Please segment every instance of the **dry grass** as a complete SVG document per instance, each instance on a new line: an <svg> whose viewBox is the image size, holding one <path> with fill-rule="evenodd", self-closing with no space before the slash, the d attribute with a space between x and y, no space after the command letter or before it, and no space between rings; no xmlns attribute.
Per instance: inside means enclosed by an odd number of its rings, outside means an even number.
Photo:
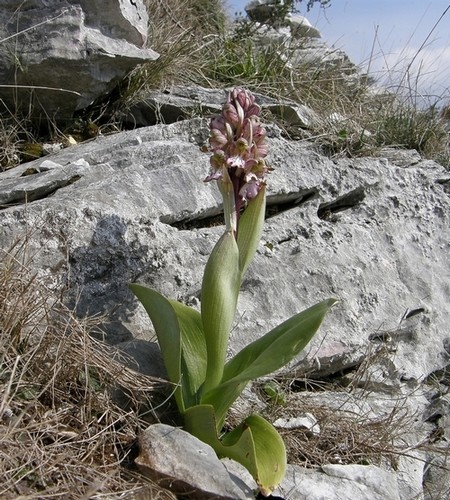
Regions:
<svg viewBox="0 0 450 500"><path fill-rule="evenodd" d="M370 418L366 415L358 415L345 410L338 411L326 406L299 404L298 399L296 403L288 402L289 414L293 416L309 412L318 420L320 427L320 433L316 435L304 429L298 429L280 432L286 444L289 459L289 463L310 467L320 466L328 464L358 464L387 465L395 469L399 457L408 446L401 443L405 428L411 427L411 417L400 408L396 408L387 416L380 418Z"/></svg>
<svg viewBox="0 0 450 500"><path fill-rule="evenodd" d="M171 494L137 475L132 466L132 461L137 433L147 425L134 411L121 409L113 402L109 391L120 386L139 399L151 404L151 395L159 381L138 374L125 368L114 351L89 336L90 325L76 319L47 285L46 280L30 272L26 255L26 245L22 241L8 251L0 250L0 497L5 499L22 498L124 498L131 494L148 498L173 498Z"/></svg>
<svg viewBox="0 0 450 500"><path fill-rule="evenodd" d="M121 409L111 400L110 391L120 385L135 399L151 406L154 392L160 381L143 376L124 368L115 351L90 337L89 330L100 323L100 319L88 323L77 320L43 278L31 273L25 242L19 242L8 251L0 251L0 495L4 499L23 498L97 498L174 499L172 494L137 474L133 466L136 449L136 435L148 425L134 411ZM386 415L379 418L308 401L289 391L291 382L285 382L283 404L267 404L266 417L272 421L279 417L297 416L306 412L313 414L320 424L320 435L300 429L281 431L288 453L289 463L309 467L315 467L331 463L385 465L395 469L401 456L411 456L414 450L428 450L445 455L449 451L427 439L412 448L404 438L406 430L412 428L414 417L399 403ZM376 350L353 376L353 388L362 388L356 399L367 398L369 388L364 389L363 376L380 357L389 354L384 350ZM342 392L350 389L345 383ZM321 385L320 390L332 388ZM354 391L348 397L355 398Z"/></svg>
<svg viewBox="0 0 450 500"><path fill-rule="evenodd" d="M229 87L239 85L273 97L289 99L309 106L321 118L309 128L286 127L286 131L291 137L316 141L327 155L372 155L385 146L415 149L425 157L434 159L445 165L450 165L450 155L448 136L436 105L432 103L427 107L419 104L417 87L419 76L402 81L401 91L393 89L374 92L373 77L357 73L354 66L345 58L337 58L331 64L328 60L298 61L291 63L296 50L304 48L305 40L282 41L274 40L269 43L257 24L243 19L231 26L225 22L223 13L217 1L207 9L209 16L199 27L194 3L175 0L162 4L157 0L147 0L153 22L151 31L150 44L161 54L161 58L135 72L128 88L129 98L142 97L148 88L164 88L174 84L191 84L214 88ZM445 104L443 97L434 101Z"/></svg>
<svg viewBox="0 0 450 500"><path fill-rule="evenodd" d="M122 86L119 102L120 107L128 106L137 100L145 98L145 91L151 89L162 89L175 83L191 83L196 81L195 73L198 62L204 59L204 54L211 42L219 33L224 31L227 21L220 0L173 0L169 1L159 0L145 0L150 20L148 46L161 55L158 59L140 66L127 77Z"/></svg>
<svg viewBox="0 0 450 500"><path fill-rule="evenodd" d="M409 442L410 436L418 426L417 415L404 407L402 400L398 400L389 413L381 417L375 417L344 409L344 404L341 409L328 406L324 397L324 404L310 403L295 396L287 399L285 409L271 409L271 416L295 417L309 413L315 417L320 427L320 433L315 434L305 429L280 430L287 449L288 463L310 468L315 468L330 464L349 464L372 465L395 471L402 471L402 459L416 462L418 468L424 467L424 491L430 490L429 500L436 500L448 497L449 487L444 481L438 479L440 475L448 474L450 470L450 448L446 439L434 432L415 443ZM426 483L428 479L427 470L429 466L433 468L434 484L431 488ZM362 391L356 398L356 402L366 396ZM349 402L355 404L355 397L349 396ZM438 490L443 492L435 496Z"/></svg>
<svg viewBox="0 0 450 500"><path fill-rule="evenodd" d="M425 461L427 456L439 457L438 463L444 463L436 469L449 471L450 448L440 425L424 427L420 414L410 403L416 396L414 388L409 395L393 391L389 396L385 393L386 403L379 408L384 393L374 393L373 376L389 359L393 352L386 346L381 344L375 348L369 346L366 356L361 364L350 371L337 377L311 380L307 376L300 381L282 377L270 383L255 384L255 388L267 405L262 414L272 423L279 418L288 419L310 414L316 419L320 433L305 428L279 429L286 446L288 463L306 467L318 467L329 464L347 464L375 465L397 470L401 457ZM238 413L232 416L238 422L244 417ZM268 384L272 389L267 391Z"/></svg>
<svg viewBox="0 0 450 500"><path fill-rule="evenodd" d="M13 167L19 164L19 160L20 158L18 148L19 137L17 127L14 126L0 119L0 171Z"/></svg>

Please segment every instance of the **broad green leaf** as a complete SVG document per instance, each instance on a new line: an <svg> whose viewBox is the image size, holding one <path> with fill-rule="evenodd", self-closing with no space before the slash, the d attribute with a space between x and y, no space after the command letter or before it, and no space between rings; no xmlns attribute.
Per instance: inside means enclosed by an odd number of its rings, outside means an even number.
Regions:
<svg viewBox="0 0 450 500"><path fill-rule="evenodd" d="M216 418L217 430L220 430L223 426L227 413L232 404L240 395L245 388L249 381L250 380L240 381L234 380L220 384L208 392L202 394L200 401L201 404L206 404L211 405L214 407Z"/></svg>
<svg viewBox="0 0 450 500"><path fill-rule="evenodd" d="M264 495L269 495L283 479L286 468L286 452L282 438L269 422L256 415L252 415L245 419L236 429L219 439L217 434L214 410L211 405L198 405L188 409L185 414L185 428L192 434L211 446L218 455L230 458L242 464L251 473Z"/></svg>
<svg viewBox="0 0 450 500"><path fill-rule="evenodd" d="M170 381L181 386L175 391L175 397L180 413L184 412L186 406L191 406L197 403L197 393L204 380L206 372L206 348L203 337L200 313L189 307L176 301L167 299L157 292L139 284L129 284L130 287L145 308L152 322L157 335L167 373Z"/></svg>
<svg viewBox="0 0 450 500"><path fill-rule="evenodd" d="M263 186L257 196L249 202L239 220L238 229L237 243L239 250L239 261L241 276L243 276L248 266L251 262L257 250L261 237L265 214L266 197L265 192L265 186Z"/></svg>
<svg viewBox="0 0 450 500"><path fill-rule="evenodd" d="M205 269L202 286L201 299L201 313L207 352L207 369L204 390L208 390L216 386L221 381L224 367L230 330L234 319L240 283L239 262L239 252L234 236L232 232L225 232L215 246L210 256Z"/></svg>
<svg viewBox="0 0 450 500"><path fill-rule="evenodd" d="M283 367L299 354L310 341L317 331L329 309L337 303L337 299L332 298L323 301L293 316L260 338L248 345L225 365L223 381L235 378L251 380L271 373Z"/></svg>
<svg viewBox="0 0 450 500"><path fill-rule="evenodd" d="M181 334L177 316L169 301L159 293L145 286L135 283L128 285L144 307L152 322L156 333L163 357L169 380L175 384L181 384ZM179 387L175 392L175 397L180 413L184 412L184 404L181 390Z"/></svg>
<svg viewBox="0 0 450 500"><path fill-rule="evenodd" d="M243 349L226 364L222 381L217 387L202 395L201 404L210 404L214 406L219 427L223 423L227 410L240 394L248 382L271 373L283 367L299 354L315 334L329 309L336 303L336 299L328 299L292 317Z"/></svg>
<svg viewBox="0 0 450 500"><path fill-rule="evenodd" d="M182 358L181 360L182 364L181 369L183 386L188 385L188 394L184 395L186 405L189 401L189 406L200 403L197 398L199 390L205 381L207 360L206 346L203 331L201 315L198 311L177 301L168 299L176 313L181 331Z"/></svg>
<svg viewBox="0 0 450 500"><path fill-rule="evenodd" d="M261 491L264 496L270 495L284 477L286 469L286 452L283 440L274 427L267 421L263 418L257 415L250 415L235 429L222 438L222 444L227 445L234 442L243 434L249 430L251 433L255 452L256 470L255 474L251 472Z"/></svg>

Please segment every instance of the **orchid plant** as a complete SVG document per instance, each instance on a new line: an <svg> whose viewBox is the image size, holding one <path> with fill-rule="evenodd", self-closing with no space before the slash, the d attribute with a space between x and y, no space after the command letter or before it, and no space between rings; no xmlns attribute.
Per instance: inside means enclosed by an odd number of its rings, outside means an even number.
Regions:
<svg viewBox="0 0 450 500"><path fill-rule="evenodd" d="M154 326L169 378L177 386L174 395L179 410L183 417L186 430L213 447L218 455L232 458L244 465L254 477L262 494L269 495L283 479L286 466L286 451L281 437L272 425L259 415L250 415L237 427L229 432L222 431L228 410L250 381L270 374L290 362L307 344L318 329L326 313L335 303L336 299L328 299L292 317L246 347L227 362L226 356L229 335L233 325L240 286L245 272L254 257L261 237L264 220L266 197L266 176L271 170L264 161L268 151L266 132L260 122L260 108L252 94L244 89L236 88L229 93L220 115L213 118L210 123L211 171L204 181L217 181L223 200L225 231L213 249L205 268L201 292L201 311L164 297L156 291L139 284L130 284L131 288L146 310Z"/></svg>

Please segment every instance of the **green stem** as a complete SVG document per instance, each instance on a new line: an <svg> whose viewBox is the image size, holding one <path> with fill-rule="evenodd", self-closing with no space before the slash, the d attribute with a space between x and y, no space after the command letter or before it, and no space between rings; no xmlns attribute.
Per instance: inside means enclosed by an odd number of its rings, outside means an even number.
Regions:
<svg viewBox="0 0 450 500"><path fill-rule="evenodd" d="M222 195L223 201L224 217L227 231L232 232L233 235L236 235L237 231L237 215L234 192L233 184L229 176L227 171L225 171L223 179L220 181L218 181L219 188Z"/></svg>

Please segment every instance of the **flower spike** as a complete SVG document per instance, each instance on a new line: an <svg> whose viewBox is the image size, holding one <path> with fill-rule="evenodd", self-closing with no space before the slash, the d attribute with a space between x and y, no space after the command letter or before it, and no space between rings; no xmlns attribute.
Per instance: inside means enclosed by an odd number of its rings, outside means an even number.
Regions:
<svg viewBox="0 0 450 500"><path fill-rule="evenodd" d="M266 131L261 124L259 118L261 110L260 106L256 104L254 96L246 89L236 88L229 92L221 114L212 118L210 125L210 145L213 155L210 161L211 169L205 181L217 180L220 188L223 193L222 182L232 183L234 204L233 211L236 215L236 227L227 228L236 234L240 211L241 207L250 200L256 197L264 184L266 174L271 170L266 164L264 159L268 151L266 139ZM224 178L224 165L228 175Z"/></svg>

